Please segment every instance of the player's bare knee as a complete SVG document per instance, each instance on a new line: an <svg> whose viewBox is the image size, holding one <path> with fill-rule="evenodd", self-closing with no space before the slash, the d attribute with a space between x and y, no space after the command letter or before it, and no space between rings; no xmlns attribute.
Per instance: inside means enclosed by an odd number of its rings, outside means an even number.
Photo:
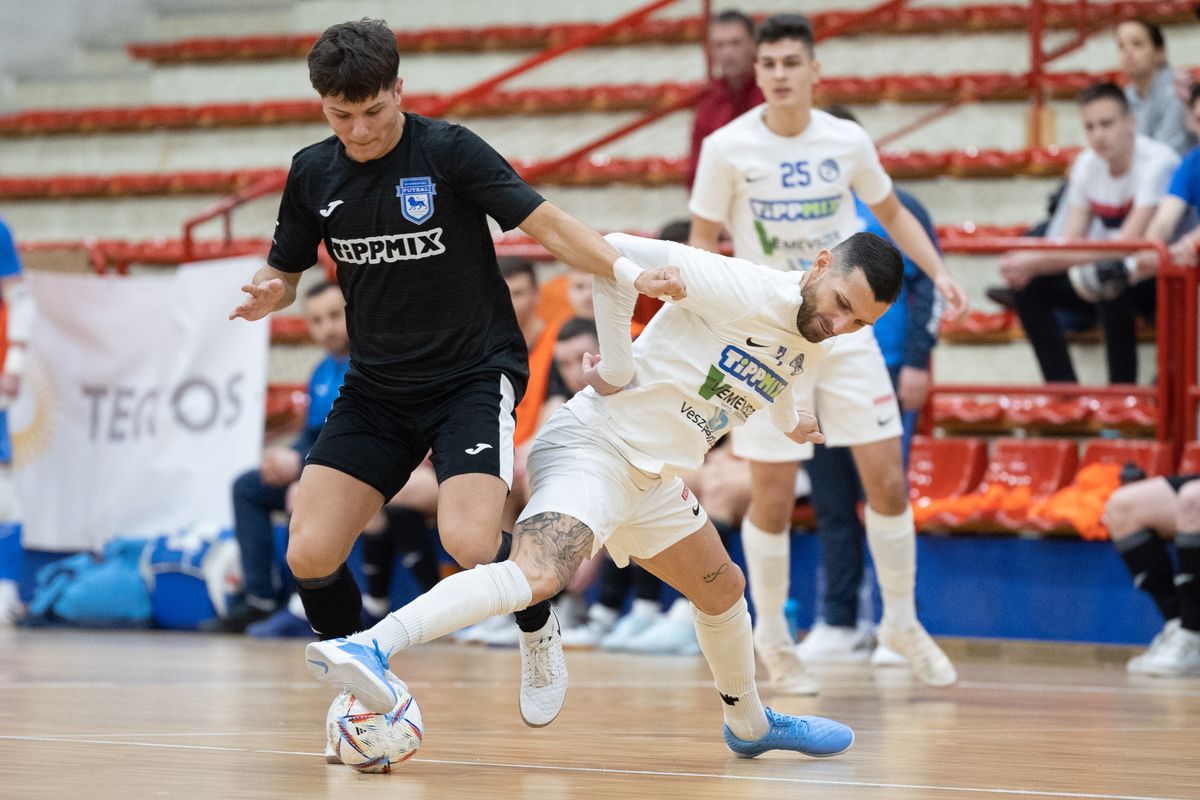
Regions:
<svg viewBox="0 0 1200 800"><path fill-rule="evenodd" d="M1200 479L1185 484L1178 490L1177 531L1189 531L1200 530Z"/></svg>
<svg viewBox="0 0 1200 800"><path fill-rule="evenodd" d="M490 563L495 559L500 543L500 536L498 530L493 537L461 529L451 529L440 533L442 544L447 553L463 568L468 569L481 564Z"/></svg>
<svg viewBox="0 0 1200 800"><path fill-rule="evenodd" d="M720 615L729 609L744 595L746 584L744 572L731 560L704 576L704 590L689 598L695 607L703 613L712 616Z"/></svg>
<svg viewBox="0 0 1200 800"><path fill-rule="evenodd" d="M904 513L909 503L908 493L909 489L906 477L902 469L890 469L875 477L872 483L864 486L868 504L876 513L886 516L894 516Z"/></svg>
<svg viewBox="0 0 1200 800"><path fill-rule="evenodd" d="M330 561L327 548L320 547L318 542L313 541L311 537L297 536L294 530L289 536L286 558L289 569L295 578L300 579L320 578L332 573L338 568L340 564Z"/></svg>
<svg viewBox="0 0 1200 800"><path fill-rule="evenodd" d="M1102 520L1113 539L1125 538L1140 527L1137 523L1137 497L1138 493L1137 484L1119 487L1109 498L1105 505Z"/></svg>

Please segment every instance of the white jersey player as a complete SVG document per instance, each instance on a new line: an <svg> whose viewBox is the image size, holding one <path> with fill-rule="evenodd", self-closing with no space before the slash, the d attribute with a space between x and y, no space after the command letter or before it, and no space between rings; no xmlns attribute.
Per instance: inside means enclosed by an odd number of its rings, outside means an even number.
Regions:
<svg viewBox="0 0 1200 800"><path fill-rule="evenodd" d="M856 124L811 108L813 87L819 73L809 22L800 15L782 14L767 18L757 31L756 79L767 101L704 139L689 207L692 214L691 245L715 251L722 226L732 235L735 256L782 270L806 269L815 254L860 230L853 194L866 203L894 241L933 279L956 313L965 308L965 298L917 220L901 205L866 133ZM914 612L915 535L901 453L902 418L886 366L872 332L866 330L839 339L812 379L815 393L800 404L815 411L830 446L851 446L867 498L866 529L885 604L880 640L906 658L920 679L937 686L955 682L954 667L920 625ZM789 442L756 419L733 434L733 453L751 461L752 497L741 531L757 621L754 640L778 691L815 695L819 685L798 663L783 612L788 591L790 527L797 462L811 457L811 446Z"/></svg>
<svg viewBox="0 0 1200 800"><path fill-rule="evenodd" d="M812 271L785 273L681 245L618 234L605 237L628 258L614 266L617 281L595 280L595 307L603 359L583 356L589 387L558 409L538 434L529 459L531 498L515 527L512 560L477 567L448 578L368 631L343 639L310 644L306 654L314 678L350 687L369 709L389 710L388 656L494 615L508 613L559 593L583 559L604 546L619 565L632 558L683 593L693 604L699 642L721 696L727 746L738 755L752 757L773 748L829 756L849 748L854 736L845 725L815 717L791 717L764 709L756 689L753 639L743 577L698 501L675 473L699 467L707 450L727 431L750 419L765 418L792 442L821 441L814 417L797 409L793 395L827 354L826 339L871 325L898 296L903 268L899 253L881 237L862 232L815 257ZM523 719L530 725L549 724L562 706L568 681L558 633L536 645L553 651L553 658L523 658L523 669L534 663L551 664L545 692L535 697L521 693ZM674 274L686 289L686 297L663 308L632 346L627 335L638 290L647 281L667 283ZM632 264L670 266L644 272Z"/></svg>

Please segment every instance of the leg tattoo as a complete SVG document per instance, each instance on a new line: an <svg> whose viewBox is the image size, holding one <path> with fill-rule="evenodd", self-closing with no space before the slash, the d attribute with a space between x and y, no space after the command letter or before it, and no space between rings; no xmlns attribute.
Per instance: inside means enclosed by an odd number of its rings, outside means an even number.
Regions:
<svg viewBox="0 0 1200 800"><path fill-rule="evenodd" d="M518 523L514 531L514 549L519 555L519 560L527 562L536 573L554 577L560 587L565 587L570 578L583 560L590 552L593 533L590 528L575 518L560 513L549 512L539 514Z"/></svg>

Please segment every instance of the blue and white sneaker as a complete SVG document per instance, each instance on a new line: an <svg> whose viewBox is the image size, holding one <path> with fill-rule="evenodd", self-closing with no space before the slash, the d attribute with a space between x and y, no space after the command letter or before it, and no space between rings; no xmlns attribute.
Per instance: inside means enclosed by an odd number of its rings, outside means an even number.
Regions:
<svg viewBox="0 0 1200 800"><path fill-rule="evenodd" d="M724 728L724 739L730 750L739 757L752 758L771 750L788 750L816 757L830 757L844 752L850 748L854 741L854 734L848 726L826 718L811 716L793 716L776 713L766 707L765 712L770 725L769 731L758 740L748 741L737 738L726 724Z"/></svg>
<svg viewBox="0 0 1200 800"><path fill-rule="evenodd" d="M355 643L345 638L309 643L304 651L310 674L318 681L349 687L353 693L368 710L379 713L391 712L398 700L398 696L389 680L388 663L389 655L382 652L376 640L372 640L372 648Z"/></svg>

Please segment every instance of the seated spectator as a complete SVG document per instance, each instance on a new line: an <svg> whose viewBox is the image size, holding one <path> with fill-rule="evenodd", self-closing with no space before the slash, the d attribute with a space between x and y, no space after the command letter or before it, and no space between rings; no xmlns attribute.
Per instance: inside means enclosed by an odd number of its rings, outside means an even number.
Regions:
<svg viewBox="0 0 1200 800"><path fill-rule="evenodd" d="M688 171L688 187L694 182L702 141L711 133L765 101L755 80L753 67L756 51L754 39L755 25L749 16L739 11L727 10L712 16L710 21L707 45L715 76L696 99Z"/></svg>
<svg viewBox="0 0 1200 800"><path fill-rule="evenodd" d="M1126 668L1131 673L1170 677L1200 674L1200 474L1141 480L1119 488L1109 499L1105 509L1104 522L1137 587L1151 596L1164 621L1163 629L1154 637L1147 651L1130 660ZM1172 563L1164 539L1175 539L1178 570Z"/></svg>
<svg viewBox="0 0 1200 800"><path fill-rule="evenodd" d="M19 509L12 467L12 447L8 431L7 406L16 396L20 387L29 335L33 321L33 298L24 280L20 259L8 227L0 219L0 296L4 302L0 324L0 351L3 355L3 365L0 371L0 627L12 626L24 615L24 608L20 598L18 583L20 579L23 553L20 537Z"/></svg>
<svg viewBox="0 0 1200 800"><path fill-rule="evenodd" d="M1013 251L1000 258L1000 273L1016 292L1015 305L1028 338L1035 352L1045 381L1077 382L1063 330L1055 316L1055 309L1097 307L1105 335L1109 379L1113 384L1137 382L1136 318L1139 314L1153 321L1155 300L1154 281L1149 279L1106 295L1107 287L1100 285L1093 261L1112 257L1100 251ZM1094 219L1103 223L1106 240L1141 239L1179 163L1179 156L1168 146L1138 134L1124 92L1113 83L1098 83L1082 92L1078 102L1089 146L1077 157L1070 174L1066 199L1067 221L1062 235L1073 238L1085 238Z"/></svg>
<svg viewBox="0 0 1200 800"><path fill-rule="evenodd" d="M1200 208L1200 146L1189 152L1173 175L1165 197L1161 201L1147 230L1146 238L1168 241L1178 232L1183 232L1170 247L1171 260L1180 266L1194 267L1198 265L1197 251L1200 246L1200 225L1195 225ZM1145 251L1137 254L1133 267L1135 278L1143 278L1154 274L1158 267L1158 255L1156 251ZM1200 84L1194 84L1189 95L1189 118L1200 127Z"/></svg>
<svg viewBox="0 0 1200 800"><path fill-rule="evenodd" d="M240 550L244 579L244 595L226 617L213 620L205 629L230 633L243 633L247 626L271 616L278 609L279 581L275 571L274 536L270 515L286 510L287 488L299 480L305 457L318 435L342 384L349 362L349 342L345 319L345 302L339 286L331 282L322 282L309 289L304 297L304 313L311 338L327 352L313 372L308 385L309 402L305 427L291 447L269 447L265 451L259 468L244 473L233 484L234 527Z"/></svg>
<svg viewBox="0 0 1200 800"><path fill-rule="evenodd" d="M1167 63L1165 38L1159 26L1141 17L1121 22L1116 29L1116 38L1120 67L1127 77L1125 93L1131 111L1137 119L1137 133L1168 145L1181 154L1195 145L1194 136L1189 136L1184 103L1180 101L1175 89L1175 72Z"/></svg>

